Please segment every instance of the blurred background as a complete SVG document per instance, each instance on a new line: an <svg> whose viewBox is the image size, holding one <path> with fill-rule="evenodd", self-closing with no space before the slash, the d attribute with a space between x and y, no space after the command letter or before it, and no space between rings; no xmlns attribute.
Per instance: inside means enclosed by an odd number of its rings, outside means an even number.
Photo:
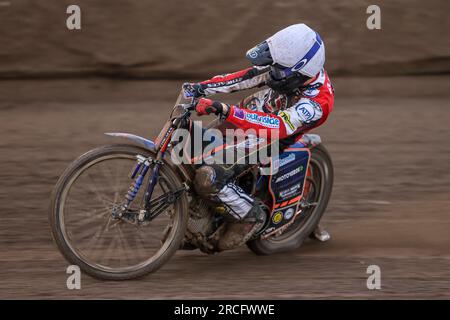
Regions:
<svg viewBox="0 0 450 320"><path fill-rule="evenodd" d="M300 0L270 1L191 1L86 0L60 1L0 0L0 298L334 298L449 298L450 276L450 125L450 41L449 2L442 0L419 1L323 0L313 2ZM119 283L100 282L83 275L81 291L69 291L66 286L66 262L52 243L47 217L50 193L63 169L80 154L109 141L102 133L110 131L125 131L152 138L159 132L183 82L209 78L213 75L235 71L248 66L245 56L247 50L282 28L301 21L319 32L326 45L326 67L336 90L336 108L327 123L317 130L333 157L336 175L333 195L323 222L333 237L329 243L306 242L298 251L270 257L257 257L245 248L210 257L197 252L180 252L160 271L141 280ZM368 290L366 268L373 264L379 265L382 273L382 290ZM81 30L67 30L67 7L73 3L81 7ZM369 30L366 25L368 6L376 4L381 8L381 30ZM216 97L229 102L236 101L251 92Z"/></svg>
<svg viewBox="0 0 450 320"><path fill-rule="evenodd" d="M340 1L322 0L314 3L295 0L273 1L233 1L219 0L212 3L194 0L141 1L131 0L104 1L100 0L53 1L1 0L0 5L1 36L2 41L0 69L0 76L13 78L34 77L68 77L94 75L155 79L203 77L220 72L233 71L246 66L246 61L242 57L249 48L288 25L302 22L310 25L323 36L327 49L327 68L332 75L405 75L446 74L450 69L450 38L446 35L450 28L447 16L448 6L445 0L430 0L425 3L419 0L399 1L344 0ZM81 9L81 31L71 31L66 28L66 7L76 3ZM382 30L370 30L366 27L367 7L374 4L380 6L382 15Z"/></svg>

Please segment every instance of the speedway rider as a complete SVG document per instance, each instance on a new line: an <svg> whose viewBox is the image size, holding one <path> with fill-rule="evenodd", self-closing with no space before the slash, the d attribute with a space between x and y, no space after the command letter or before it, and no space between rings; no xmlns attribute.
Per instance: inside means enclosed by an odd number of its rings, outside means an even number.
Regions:
<svg viewBox="0 0 450 320"><path fill-rule="evenodd" d="M325 47L320 35L305 24L296 24L285 28L249 50L246 56L254 66L234 73L216 76L211 79L198 83L187 83L182 86L186 93L199 99L196 109L198 115L216 114L226 121L244 130L248 129L273 131L277 130L280 141L287 145L294 143L306 132L324 123L333 107L334 101L334 91L323 65L325 61ZM236 173L220 165L204 165L197 169L194 183L197 193L202 196L216 199L222 202L237 222L229 224L229 229L222 241L222 249L231 248L246 242L261 229L265 222L265 215L259 204L259 200L251 197L230 181ZM229 105L202 97L220 93L229 93L241 90L264 86L270 87L254 94L237 105ZM275 121L258 121L263 118L271 117Z"/></svg>

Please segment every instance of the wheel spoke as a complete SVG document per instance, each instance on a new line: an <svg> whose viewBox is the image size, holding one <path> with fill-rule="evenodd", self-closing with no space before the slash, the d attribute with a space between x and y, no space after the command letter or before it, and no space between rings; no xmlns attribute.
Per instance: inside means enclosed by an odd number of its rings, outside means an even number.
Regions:
<svg viewBox="0 0 450 320"><path fill-rule="evenodd" d="M106 206L113 205L115 204L112 200L107 198L99 191L97 186L95 182L90 174L87 174L87 177L90 179L91 183L86 185L97 198L99 200Z"/></svg>

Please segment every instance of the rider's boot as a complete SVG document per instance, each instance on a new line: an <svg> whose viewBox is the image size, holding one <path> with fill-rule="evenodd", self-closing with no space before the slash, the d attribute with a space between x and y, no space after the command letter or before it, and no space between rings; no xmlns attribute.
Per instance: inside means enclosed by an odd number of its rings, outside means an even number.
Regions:
<svg viewBox="0 0 450 320"><path fill-rule="evenodd" d="M329 240L330 240L331 237L328 231L324 229L321 225L317 225L317 226L314 231L310 234L310 238L313 239L317 240L321 242L325 242Z"/></svg>
<svg viewBox="0 0 450 320"><path fill-rule="evenodd" d="M252 207L245 217L238 221L228 222L226 231L223 235L219 240L218 244L218 248L220 251L227 250L237 247L244 244L261 231L265 225L267 220L267 213L264 211L260 201L256 198Z"/></svg>

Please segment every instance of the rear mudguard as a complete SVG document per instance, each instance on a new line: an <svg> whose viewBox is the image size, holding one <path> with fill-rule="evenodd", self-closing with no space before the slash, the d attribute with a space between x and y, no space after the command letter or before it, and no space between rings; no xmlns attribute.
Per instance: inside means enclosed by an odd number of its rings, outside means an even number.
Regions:
<svg viewBox="0 0 450 320"><path fill-rule="evenodd" d="M269 193L272 198L272 209L269 222L265 231L262 236L266 238L273 234L284 230L295 221L302 198L311 156L311 150L322 142L319 135L311 134L305 134L301 139L287 148L279 156L271 158L271 172L268 184L268 189ZM278 171L272 171L276 167Z"/></svg>
<svg viewBox="0 0 450 320"><path fill-rule="evenodd" d="M321 138L319 135L315 134L304 134L300 140L298 142L302 144L303 144L303 146L308 148L312 148L320 144L321 144Z"/></svg>
<svg viewBox="0 0 450 320"><path fill-rule="evenodd" d="M151 140L132 134L126 133L121 133L116 132L112 133L105 133L105 135L115 138L120 138L129 140L133 145L136 145L155 153L156 153L156 147L155 143ZM175 166L172 162L167 159L171 157L166 157L165 161L173 170L179 174L183 181L189 184L192 182L194 174L193 168L189 166L185 165Z"/></svg>

